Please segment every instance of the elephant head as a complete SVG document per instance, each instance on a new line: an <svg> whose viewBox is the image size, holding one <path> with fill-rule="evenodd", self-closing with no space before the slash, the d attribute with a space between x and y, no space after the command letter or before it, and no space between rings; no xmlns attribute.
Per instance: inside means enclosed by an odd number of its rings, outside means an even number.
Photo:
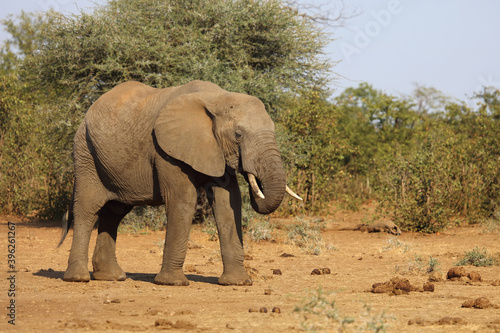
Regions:
<svg viewBox="0 0 500 333"><path fill-rule="evenodd" d="M261 101L249 95L221 91L216 93L198 92L178 96L167 104L160 112L154 127L154 132L157 142L161 149L169 155L191 166L194 170L212 177L222 177L228 167L243 174L250 185L252 207L259 213L266 214L273 212L280 205L287 190L285 174L275 137L274 124Z"/></svg>

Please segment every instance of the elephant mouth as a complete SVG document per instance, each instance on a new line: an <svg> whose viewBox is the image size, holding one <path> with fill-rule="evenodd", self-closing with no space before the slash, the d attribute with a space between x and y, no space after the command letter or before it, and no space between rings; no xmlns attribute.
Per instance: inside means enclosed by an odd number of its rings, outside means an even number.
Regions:
<svg viewBox="0 0 500 333"><path fill-rule="evenodd" d="M262 185L260 181L256 176L251 173L245 173L245 178L246 180L249 184L252 191L253 195L261 199L265 199L265 195L263 193L262 189ZM296 199L302 201L303 199L294 192L286 185L285 189L286 193L287 193Z"/></svg>

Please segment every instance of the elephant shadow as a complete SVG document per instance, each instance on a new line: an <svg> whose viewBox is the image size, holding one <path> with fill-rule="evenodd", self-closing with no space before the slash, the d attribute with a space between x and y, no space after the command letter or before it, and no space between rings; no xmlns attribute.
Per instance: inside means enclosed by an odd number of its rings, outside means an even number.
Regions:
<svg viewBox="0 0 500 333"><path fill-rule="evenodd" d="M189 281L196 282L206 283L211 284L218 285L218 277L209 276L205 276L193 274L186 274L186 276ZM154 279L156 274L146 273L131 273L127 272L127 278L129 278L135 281L139 281L148 282L154 283Z"/></svg>
<svg viewBox="0 0 500 333"><path fill-rule="evenodd" d="M65 272L63 271L56 271L50 268L48 269L41 269L33 273L34 276L38 276L47 278L51 279L55 279L62 280ZM154 279L156 274L146 273L131 273L127 272L127 278L134 281L138 281L154 283ZM192 274L187 274L186 276L189 281L206 283L211 284L218 285L218 278L211 276L204 276Z"/></svg>
<svg viewBox="0 0 500 333"><path fill-rule="evenodd" d="M56 271L50 268L48 269L41 269L36 272L33 273L34 276L39 276L51 279L58 279L62 280L64 273L64 271Z"/></svg>

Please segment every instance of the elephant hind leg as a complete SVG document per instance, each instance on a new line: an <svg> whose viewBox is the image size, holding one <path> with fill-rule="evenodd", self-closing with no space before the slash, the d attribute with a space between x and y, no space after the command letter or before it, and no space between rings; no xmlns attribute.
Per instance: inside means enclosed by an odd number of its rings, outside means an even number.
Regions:
<svg viewBox="0 0 500 333"><path fill-rule="evenodd" d="M88 282L91 276L88 270L88 248L92 230L98 218L97 213L93 213L95 208L83 207L81 203L79 203L79 207L75 210L74 221L74 227L72 244L67 268L63 277L63 280L69 282Z"/></svg>
<svg viewBox="0 0 500 333"><path fill-rule="evenodd" d="M116 245L117 231L119 224L126 214L129 213L132 207L116 202L109 202L99 211L98 226L98 232L95 249L92 260L93 268L93 279L97 280L122 281L126 279L126 275L117 262L116 253Z"/></svg>

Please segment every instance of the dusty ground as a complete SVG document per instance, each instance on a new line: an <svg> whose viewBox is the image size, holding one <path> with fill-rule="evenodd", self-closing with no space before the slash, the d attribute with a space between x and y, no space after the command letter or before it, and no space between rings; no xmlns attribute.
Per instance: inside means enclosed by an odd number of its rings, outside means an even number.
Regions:
<svg viewBox="0 0 500 333"><path fill-rule="evenodd" d="M320 324L327 327L327 331L336 331L335 321L326 321L326 315L309 315L305 322L304 315L294 312L294 308L312 299L308 291L317 291L320 286L325 290L336 292L327 299L335 301L335 307L341 318L353 318L355 322L346 326L352 330L364 327L382 316L382 322L389 332L500 332L500 308L475 309L461 307L465 300L488 296L491 303L500 305L500 286L493 286L491 282L500 278L500 266L481 268L466 266L466 271L476 271L482 276L482 282L472 282L468 280L435 282L435 292L412 291L406 295L377 294L370 292L374 283L387 281L397 276L407 278L412 285L421 287L428 277L423 273L410 272L418 254L426 265L430 256L438 260L443 276L465 252L479 246L494 255L500 254L500 236L496 233L485 233L481 227L469 227L453 229L438 235L426 235L407 233L397 237L386 234L371 234L350 230L370 213L363 211L359 213L339 213L324 220L323 240L335 247L318 255L307 255L299 248L284 242L284 228L275 231L277 241L255 243L247 240L245 247L249 257L246 263L254 281L253 286L237 287L218 286L217 279L222 271L218 242L209 241L201 226L193 226L185 268L190 283L188 287L157 286L153 282L154 276L160 269L163 232L148 232L141 234L119 234L117 249L118 260L129 277L123 282L66 283L61 280L66 264L72 237L71 233L62 247L56 248L60 234L60 228L28 223L9 217L0 218L1 269L0 296L2 309L1 313L0 332L14 328L8 322L6 306L11 298L7 297L9 286L7 270L7 221L16 221L16 269L15 278L16 330L24 332L91 331L153 331L172 330L206 332L288 332L301 331L301 323ZM438 324L443 317L461 318L462 322L457 324ZM315 268L329 268L332 274L310 275ZM271 219L275 225L296 223L291 221ZM264 307L268 309L268 313L250 312ZM273 275L273 269L280 270L283 275ZM280 313L271 313L274 307L280 308ZM293 254L293 257L281 257L283 253ZM94 230L91 246L96 243ZM368 314L364 305L371 308ZM418 322L409 326L409 321Z"/></svg>

